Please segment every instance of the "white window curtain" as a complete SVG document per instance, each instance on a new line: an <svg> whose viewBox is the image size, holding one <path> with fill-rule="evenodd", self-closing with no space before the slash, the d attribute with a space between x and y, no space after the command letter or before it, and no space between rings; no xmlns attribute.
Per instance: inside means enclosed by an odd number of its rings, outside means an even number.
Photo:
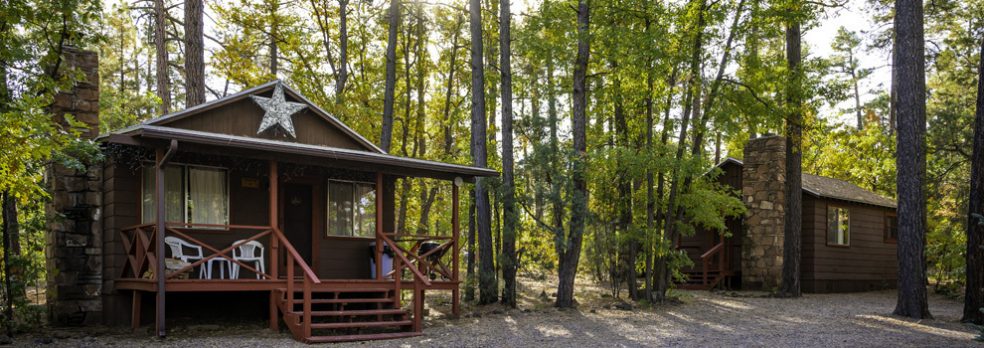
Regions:
<svg viewBox="0 0 984 348"><path fill-rule="evenodd" d="M228 224L228 199L226 171L221 169L188 167L189 185L188 205L189 207L189 223L224 225Z"/></svg>
<svg viewBox="0 0 984 348"><path fill-rule="evenodd" d="M353 188L352 183L329 181L328 204L328 234L338 236L353 236L352 222L353 216L352 202L353 192Z"/></svg>
<svg viewBox="0 0 984 348"><path fill-rule="evenodd" d="M166 222L185 222L185 210L183 167L179 166L167 166L165 169L165 210ZM143 166L142 195L142 223L151 223L156 221L156 170L154 166Z"/></svg>
<svg viewBox="0 0 984 348"><path fill-rule="evenodd" d="M827 235L827 241L829 245L833 245L846 246L850 244L850 223L849 210L845 208L832 207L828 209L828 215L827 220L828 224Z"/></svg>

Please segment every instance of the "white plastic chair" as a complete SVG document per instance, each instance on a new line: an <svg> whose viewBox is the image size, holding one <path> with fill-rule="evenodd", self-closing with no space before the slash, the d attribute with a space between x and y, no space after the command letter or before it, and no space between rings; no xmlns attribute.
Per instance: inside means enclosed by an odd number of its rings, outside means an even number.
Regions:
<svg viewBox="0 0 984 348"><path fill-rule="evenodd" d="M255 240L243 243L233 250L233 260L241 262L250 262L254 263L257 271L260 271L256 275L256 279L261 279L263 273L265 273L264 260L264 256L265 248L262 243ZM231 276L232 279L239 279L240 264L233 262ZM239 240L233 243L235 245L243 242L245 240Z"/></svg>
<svg viewBox="0 0 984 348"><path fill-rule="evenodd" d="M164 242L170 249L172 258L178 259L187 263L191 263L203 259L203 254L201 246L190 243L180 238L171 236L166 236ZM200 270L199 275L199 279L210 279L210 274L204 265L199 265ZM184 254L185 249L193 250L195 253Z"/></svg>

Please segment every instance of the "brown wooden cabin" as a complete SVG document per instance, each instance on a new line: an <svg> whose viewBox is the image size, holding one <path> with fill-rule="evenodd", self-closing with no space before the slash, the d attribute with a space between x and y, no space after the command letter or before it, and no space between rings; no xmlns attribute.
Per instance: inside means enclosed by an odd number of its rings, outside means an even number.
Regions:
<svg viewBox="0 0 984 348"><path fill-rule="evenodd" d="M728 157L709 172L716 181L739 192L749 211L743 218L727 219L726 225L731 237L722 239L720 231L699 230L692 236L682 237L678 242L678 248L687 252L695 265L683 271L690 279L680 287L694 289L708 289L716 287L756 290L776 290L781 278L783 225L782 214L784 166L784 138L775 136L752 139L745 149L745 162ZM896 236L896 202L842 180L807 174L802 174L802 235L801 282L803 291L817 293L867 291L894 287L897 281Z"/></svg>
<svg viewBox="0 0 984 348"><path fill-rule="evenodd" d="M190 305L211 313L220 305L252 313L263 310L272 330L284 323L296 339L306 342L330 342L404 337L420 334L425 292L434 289L451 291L453 315L459 313L459 186L478 177L499 175L494 170L389 155L290 88L275 81L227 97L158 118L100 137L108 158L103 177L104 274L106 279L103 315L106 322L129 320L135 329L152 313L159 336L170 321L164 310L184 313ZM396 180L411 177L446 179L452 198L451 230L419 235L394 233L394 189ZM287 101L301 104L302 109L291 117L296 136L282 124L259 129L267 114L252 96L272 97L281 87ZM257 241L265 249L261 262L238 261L234 254L251 241ZM173 236L194 246L182 248L181 255L195 254L194 247L201 247L203 257L180 262L166 241ZM391 249L394 272L385 272L381 261L372 269L370 259L378 260ZM412 293L407 304L402 302L404 290Z"/></svg>

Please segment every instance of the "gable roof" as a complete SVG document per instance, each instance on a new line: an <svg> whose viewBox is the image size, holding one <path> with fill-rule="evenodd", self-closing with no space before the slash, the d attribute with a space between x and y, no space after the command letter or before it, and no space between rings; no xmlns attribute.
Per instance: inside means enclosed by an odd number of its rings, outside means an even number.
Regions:
<svg viewBox="0 0 984 348"><path fill-rule="evenodd" d="M256 94L272 90L280 81L271 82L210 102L143 122L139 124L99 136L97 140L102 142L142 146L149 144L161 144L161 140L179 141L183 143L202 145L225 151L245 150L251 153L264 152L264 156L278 159L282 157L313 159L322 163L327 160L337 167L364 169L402 176L426 177L451 180L459 178L470 181L476 177L499 176L498 171L488 168L403 157L388 154L286 85L282 85L286 94L298 101L307 104L313 112L365 147L358 149L311 144L174 127L168 124L210 110L230 105Z"/></svg>
<svg viewBox="0 0 984 348"><path fill-rule="evenodd" d="M860 187L855 184L844 180L803 173L802 176L802 188L804 192L820 198L828 198L883 207L896 209L897 205L895 200L878 194ZM743 166L743 161L729 157L717 164L714 168L720 168L727 164Z"/></svg>
<svg viewBox="0 0 984 348"><path fill-rule="evenodd" d="M285 94L298 101L307 105L312 112L372 152L379 153L385 153L382 149L353 130L335 117L312 102L301 94L279 80L274 80L255 87L247 89L231 95L149 120L137 125L165 126L170 123L183 119L248 98L250 96L273 90L277 83L281 85ZM131 127L119 131L124 132L135 127Z"/></svg>

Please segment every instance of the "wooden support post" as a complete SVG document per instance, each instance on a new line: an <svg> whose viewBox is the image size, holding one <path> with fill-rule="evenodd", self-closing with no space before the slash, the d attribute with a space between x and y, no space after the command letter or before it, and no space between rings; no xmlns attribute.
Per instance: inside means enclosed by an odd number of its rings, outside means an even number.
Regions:
<svg viewBox="0 0 984 348"><path fill-rule="evenodd" d="M375 225L376 231L375 258L376 280L383 280L382 267L382 261L383 241L382 237L383 231L383 182L383 177L382 173L376 173L376 190L375 194L376 216ZM390 247L395 250L395 245Z"/></svg>
<svg viewBox="0 0 984 348"><path fill-rule="evenodd" d="M307 338L311 337L311 329L312 301L312 288L311 279L305 275L303 285L303 337Z"/></svg>
<svg viewBox="0 0 984 348"><path fill-rule="evenodd" d="M460 301L459 297L460 293L459 272L459 255L460 251L459 246L460 233L459 224L459 188L457 184L457 179L452 185L452 217L451 221L452 227L452 279L455 283L455 286L452 290L452 315L457 318L460 314Z"/></svg>
<svg viewBox="0 0 984 348"><path fill-rule="evenodd" d="M134 331L139 328L140 324L141 315L141 307L142 295L140 291L134 290L133 293L131 311L131 329Z"/></svg>
<svg viewBox="0 0 984 348"><path fill-rule="evenodd" d="M270 248L269 257L270 273L272 277L271 281L279 281L279 239L277 235L278 225L278 162L271 160L269 164L269 226L275 231L270 236ZM279 324L276 291L270 291L269 318L270 321L269 326L271 330L279 331ZM294 279L287 279L287 282L292 282Z"/></svg>
<svg viewBox="0 0 984 348"><path fill-rule="evenodd" d="M155 153L156 165L155 167L156 191L156 250L155 254L157 263L155 275L157 287L155 313L156 311L156 329L158 337L165 337L166 333L165 328L165 296L166 288L165 284L166 278L165 247L164 241L166 228L165 179L165 168L168 162L177 150L178 144L176 140L171 140L169 149L158 148Z"/></svg>
<svg viewBox="0 0 984 348"><path fill-rule="evenodd" d="M421 282L415 279L414 283L413 294L413 313L412 328L414 332L422 332L423 301L423 290L421 286Z"/></svg>

